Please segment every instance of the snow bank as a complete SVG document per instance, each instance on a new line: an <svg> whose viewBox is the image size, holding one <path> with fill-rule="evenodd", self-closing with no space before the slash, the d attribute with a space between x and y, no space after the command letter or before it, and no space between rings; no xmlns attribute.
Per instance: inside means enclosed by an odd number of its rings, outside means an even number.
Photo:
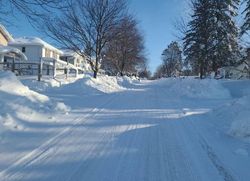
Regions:
<svg viewBox="0 0 250 181"><path fill-rule="evenodd" d="M222 80L219 82L221 82L223 86L229 90L231 95L232 95L233 98L240 98L244 96L250 95L250 80Z"/></svg>
<svg viewBox="0 0 250 181"><path fill-rule="evenodd" d="M15 75L10 72L0 72L0 91L4 92L10 95L22 96L25 97L33 102L45 102L49 101L48 97L45 96L37 93L33 91L29 90L29 88L25 86L17 79Z"/></svg>
<svg viewBox="0 0 250 181"><path fill-rule="evenodd" d="M0 71L0 104L1 108L0 113L0 137L4 130L20 130L27 129L27 124L31 124L37 122L52 121L47 118L51 117L50 114L57 112L61 112L66 113L69 109L62 103L57 103L50 100L47 96L43 95L31 90L20 82L15 75L9 72L4 72Z"/></svg>
<svg viewBox="0 0 250 181"><path fill-rule="evenodd" d="M229 131L230 134L236 137L246 139L250 141L250 96L245 96L235 102L228 111L232 111L234 114L232 118L232 120L233 120L230 128Z"/></svg>
<svg viewBox="0 0 250 181"><path fill-rule="evenodd" d="M51 79L53 78L44 76L41 82L36 81L37 77L20 77L20 80L24 85L37 92L56 91L60 91L62 92L80 95L85 94L90 95L88 94L106 93L110 93L122 91L135 86L136 83L140 83L138 79L134 77L125 77L127 76L121 77L103 75L99 75L97 79L93 79L92 75L87 74L83 75L79 75L77 78L73 77L72 77L65 79L65 76L55 78L58 80Z"/></svg>
<svg viewBox="0 0 250 181"><path fill-rule="evenodd" d="M56 80L54 79L50 76L44 76L42 77L42 81L37 81L37 77L33 76L35 77L29 76L25 77L19 77L19 78L22 83L23 84L28 87L32 90L36 91L37 92L44 92L52 90L52 91L56 88L69 84L71 84L84 77L84 75L78 75L78 77L69 77L66 79L64 75L60 76L62 75L56 77Z"/></svg>
<svg viewBox="0 0 250 181"><path fill-rule="evenodd" d="M250 141L250 90L249 81L229 81L223 82L218 81L225 87L229 90L233 98L232 100L223 105L219 107L218 107L210 113L211 119L217 125L216 127L224 129L225 132L234 137Z"/></svg>
<svg viewBox="0 0 250 181"><path fill-rule="evenodd" d="M139 82L138 78L134 77L130 77L124 76L122 77L117 77L117 80L119 84L120 85L127 88L130 88L136 86L133 84L138 83L139 83Z"/></svg>
<svg viewBox="0 0 250 181"><path fill-rule="evenodd" d="M84 78L76 80L75 82L65 85L58 89L62 92L75 94L80 95L90 95L104 93L110 93L117 92L125 90L125 88L120 85L119 84L116 78L117 77L113 77L104 75L99 75L97 79L95 79L89 75L86 75Z"/></svg>
<svg viewBox="0 0 250 181"><path fill-rule="evenodd" d="M106 93L118 92L124 90L125 90L125 88L119 85L116 77L109 76L105 75L101 75L103 76L100 76L96 79L92 78L92 77L87 80L86 83L88 85L94 88L95 88L100 91Z"/></svg>
<svg viewBox="0 0 250 181"><path fill-rule="evenodd" d="M45 77L43 77L41 82L37 81L37 77L30 77L32 78L24 77L20 77L20 81L23 82L21 83L28 87L32 90L33 90L37 92L44 92L50 89L57 88L55 87L60 87L60 82L55 80L50 77L51 78ZM66 82L65 83L66 85Z"/></svg>
<svg viewBox="0 0 250 181"><path fill-rule="evenodd" d="M165 89L169 88L169 92L173 92L178 95L182 97L194 98L209 99L227 99L231 97L229 91L221 85L221 83L216 80L210 79L201 80L192 78L188 78L184 79L170 79L167 81L168 87Z"/></svg>
<svg viewBox="0 0 250 181"><path fill-rule="evenodd" d="M238 138L250 141L250 81L248 80L241 80L237 81L229 81L223 82L223 85L230 90L231 94L234 98L234 99L231 103L227 105L221 110L220 111L222 116L227 117L227 118L230 122L229 128L229 134Z"/></svg>

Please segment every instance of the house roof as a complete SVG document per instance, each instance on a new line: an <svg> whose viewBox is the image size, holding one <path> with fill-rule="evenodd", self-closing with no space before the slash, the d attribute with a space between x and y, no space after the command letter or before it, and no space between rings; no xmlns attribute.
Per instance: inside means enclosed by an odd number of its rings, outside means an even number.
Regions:
<svg viewBox="0 0 250 181"><path fill-rule="evenodd" d="M27 60L27 57L18 49L13 47L7 46L1 46L0 44L0 56L1 54L14 53L20 56L23 60Z"/></svg>
<svg viewBox="0 0 250 181"><path fill-rule="evenodd" d="M62 56L69 57L78 57L79 56L80 58L80 53L79 55L76 51L68 49L61 49L62 53L63 52ZM83 55L85 55L84 53Z"/></svg>
<svg viewBox="0 0 250 181"><path fill-rule="evenodd" d="M247 63L243 62L243 63L237 66L237 68L243 70L244 69L248 69L249 67L249 65Z"/></svg>
<svg viewBox="0 0 250 181"><path fill-rule="evenodd" d="M75 56L78 54L72 50L68 49L62 49L61 51L63 52L62 56Z"/></svg>
<svg viewBox="0 0 250 181"><path fill-rule="evenodd" d="M63 52L46 42L41 39L37 37L20 37L22 38L18 38L13 40L9 42L9 45L27 45L42 46L49 49L57 52L62 54Z"/></svg>
<svg viewBox="0 0 250 181"><path fill-rule="evenodd" d="M0 25L0 31L6 39L8 41L13 41L13 37L11 35L1 23Z"/></svg>

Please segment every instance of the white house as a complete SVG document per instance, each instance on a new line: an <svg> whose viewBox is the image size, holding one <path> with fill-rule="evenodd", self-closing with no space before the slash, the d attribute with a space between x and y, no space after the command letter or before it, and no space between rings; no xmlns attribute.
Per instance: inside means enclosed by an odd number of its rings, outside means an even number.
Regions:
<svg viewBox="0 0 250 181"><path fill-rule="evenodd" d="M62 53L62 51L47 43L41 39L36 37L22 37L24 38L19 38L12 40L7 44L10 46L19 49L21 52L25 54L28 59L29 62L41 62L39 61L43 58L52 58L56 60L58 60L60 56Z"/></svg>
<svg viewBox="0 0 250 181"><path fill-rule="evenodd" d="M214 78L224 78L239 79L250 78L250 72L249 65L246 63L244 62L240 64L239 65L234 67L232 66L227 67L223 67L217 70L217 76Z"/></svg>
<svg viewBox="0 0 250 181"><path fill-rule="evenodd" d="M75 52L71 50L65 49L67 50L62 50L63 54L60 57L60 59L75 66L76 67L82 69L84 71L91 71L91 69L89 63L87 61L85 55L84 57Z"/></svg>

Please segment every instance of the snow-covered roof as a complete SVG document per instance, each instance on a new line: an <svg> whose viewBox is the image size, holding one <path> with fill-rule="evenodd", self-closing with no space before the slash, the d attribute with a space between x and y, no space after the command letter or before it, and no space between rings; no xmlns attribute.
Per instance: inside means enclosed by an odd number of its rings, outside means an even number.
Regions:
<svg viewBox="0 0 250 181"><path fill-rule="evenodd" d="M61 49L62 53L63 52L62 56L75 56L78 54L74 51L69 49Z"/></svg>
<svg viewBox="0 0 250 181"><path fill-rule="evenodd" d="M76 51L68 49L61 49L62 53L63 52L62 56L70 57L74 57L79 56L81 55L76 52Z"/></svg>
<svg viewBox="0 0 250 181"><path fill-rule="evenodd" d="M0 32L2 32L2 33L7 40L8 41L13 41L13 38L10 34L2 24L0 24Z"/></svg>
<svg viewBox="0 0 250 181"><path fill-rule="evenodd" d="M243 62L243 63L237 66L237 70L238 69L244 70L245 68L248 69L249 67L249 65L247 63Z"/></svg>
<svg viewBox="0 0 250 181"><path fill-rule="evenodd" d="M22 38L17 38L12 41L9 42L9 45L29 45L42 46L51 50L55 51L59 53L62 53L62 51L61 51L48 43L37 37L20 37Z"/></svg>
<svg viewBox="0 0 250 181"><path fill-rule="evenodd" d="M1 46L0 44L0 54L14 53L20 56L22 59L27 61L27 57L18 49L13 47L7 46Z"/></svg>

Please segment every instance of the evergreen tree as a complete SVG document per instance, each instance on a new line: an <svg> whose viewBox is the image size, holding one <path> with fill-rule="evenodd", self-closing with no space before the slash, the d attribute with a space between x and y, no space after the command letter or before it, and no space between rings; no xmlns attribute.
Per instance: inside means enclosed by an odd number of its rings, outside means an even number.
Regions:
<svg viewBox="0 0 250 181"><path fill-rule="evenodd" d="M211 4L209 0L195 0L197 1L193 1L192 5L193 7L193 11L192 20L189 22L188 27L189 28L184 38L184 53L186 56L186 62L191 65L192 68L194 73L199 73L201 79L206 71L205 68L209 66L209 59L208 54L209 46L211 43L210 37L211 27L209 23L210 19L210 14Z"/></svg>
<svg viewBox="0 0 250 181"><path fill-rule="evenodd" d="M246 33L246 32L250 30L250 0L244 0L245 3L246 1L246 7L244 11L243 12L245 15L244 19L244 23L241 28L241 33L242 35Z"/></svg>
<svg viewBox="0 0 250 181"><path fill-rule="evenodd" d="M212 71L216 71L219 67L231 65L234 63L237 58L238 52L238 29L233 19L237 15L236 10L240 0L226 0L222 1L214 0L195 0L193 3L193 9L194 13L191 20L188 25L189 28L184 39L184 52L186 56L186 61L191 65L194 72L200 74L201 79L205 73Z"/></svg>
<svg viewBox="0 0 250 181"><path fill-rule="evenodd" d="M215 41L212 42L211 51L212 51L211 58L212 62L211 66L211 70L216 71L219 67L233 65L237 60L237 59L239 52L238 44L239 30L236 25L234 19L235 16L237 16L237 9L239 2L239 0L225 0L223 1L213 0L213 5L211 11L211 25L212 26L210 34L211 38Z"/></svg>

